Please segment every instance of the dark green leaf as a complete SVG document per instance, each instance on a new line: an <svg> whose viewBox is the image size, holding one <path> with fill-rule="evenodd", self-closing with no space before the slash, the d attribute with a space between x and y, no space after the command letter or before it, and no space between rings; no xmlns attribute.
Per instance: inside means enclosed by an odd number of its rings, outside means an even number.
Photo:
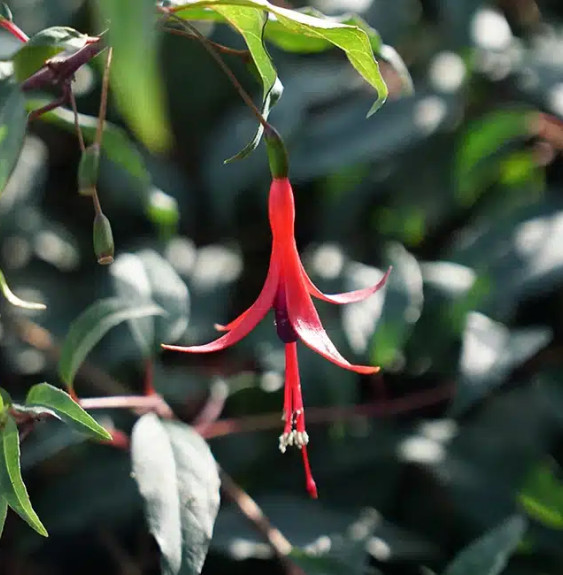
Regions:
<svg viewBox="0 0 563 575"><path fill-rule="evenodd" d="M21 475L19 435L17 425L12 418L8 416L0 432L0 485L3 497L11 508L37 532L41 535L48 536L46 529L33 509L24 483Z"/></svg>
<svg viewBox="0 0 563 575"><path fill-rule="evenodd" d="M454 413L459 414L504 381L510 371L530 358L548 343L552 337L548 328L529 328L511 331L503 325L494 321L480 313L473 312L468 315L464 332L459 367L460 375L452 409Z"/></svg>
<svg viewBox="0 0 563 575"><path fill-rule="evenodd" d="M86 43L88 36L80 33L72 28L62 27L53 27L44 30L33 36L23 45L13 57L14 71L16 79L21 82L28 78L37 71L44 66L46 61L65 51L73 52L83 47Z"/></svg>
<svg viewBox="0 0 563 575"><path fill-rule="evenodd" d="M216 463L205 441L190 426L177 422L159 420L155 414L147 414L138 420L133 430L131 447L133 472L145 504L145 511L149 528L160 548L162 555L162 571L168 575L195 575L200 573L206 556L219 506L219 479Z"/></svg>
<svg viewBox="0 0 563 575"><path fill-rule="evenodd" d="M26 398L26 405L33 406L45 407L53 411L57 416L71 427L96 439L111 440L111 435L100 425L85 411L64 391L46 383L34 385L29 391Z"/></svg>
<svg viewBox="0 0 563 575"><path fill-rule="evenodd" d="M120 255L110 269L115 292L122 299L140 306L145 305L156 304L166 312L166 318L154 318L150 317L129 319L128 323L135 339L144 355L151 355L159 348L160 344L173 342L183 334L187 326L189 314L189 293L185 283L170 264L157 253L151 250L144 250L137 253Z"/></svg>
<svg viewBox="0 0 563 575"><path fill-rule="evenodd" d="M25 100L23 95L17 85L10 78L0 78L0 193L3 191L20 155L23 143L27 125L27 118L25 108Z"/></svg>
<svg viewBox="0 0 563 575"><path fill-rule="evenodd" d="M158 67L158 42L155 5L154 0L123 0L119 2L112 0L102 0L97 3L103 27L109 21L108 41L114 49L111 71L111 87L117 106L132 129L147 148L154 152L163 152L170 148L172 138L169 129L164 94Z"/></svg>
<svg viewBox="0 0 563 575"><path fill-rule="evenodd" d="M498 575L505 567L508 559L520 542L526 530L526 522L521 516L513 516L472 543L458 554L446 569L443 575Z"/></svg>
<svg viewBox="0 0 563 575"><path fill-rule="evenodd" d="M145 317L152 315L161 315L165 313L161 308L153 304L137 306L118 298L110 298L97 301L91 305L76 319L72 323L62 346L61 355L59 362L59 373L64 382L71 388L76 373L86 356L104 335L112 328L123 322L133 318Z"/></svg>

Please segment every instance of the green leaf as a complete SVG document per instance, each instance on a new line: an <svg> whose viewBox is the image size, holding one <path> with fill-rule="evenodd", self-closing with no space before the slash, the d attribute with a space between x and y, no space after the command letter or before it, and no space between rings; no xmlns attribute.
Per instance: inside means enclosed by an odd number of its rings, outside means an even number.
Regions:
<svg viewBox="0 0 563 575"><path fill-rule="evenodd" d="M101 0L97 4L103 26L109 20L108 42L114 49L111 70L111 88L120 112L135 133L148 149L154 152L164 152L170 148L172 141L165 104L165 99L158 67L157 25L154 0L123 0L119 2L112 0Z"/></svg>
<svg viewBox="0 0 563 575"><path fill-rule="evenodd" d="M96 301L74 320L63 343L59 363L59 374L68 387L72 387L73 381L77 371L85 358L91 350L110 329L127 320L152 315L161 315L165 313L161 308L153 304L134 306L129 302L116 298L109 298Z"/></svg>
<svg viewBox="0 0 563 575"><path fill-rule="evenodd" d="M104 125L104 131L101 151L107 159L126 172L136 181L143 191L147 191L150 184L150 176L147 170L142 156L125 131L113 124L106 121ZM40 120L50 123L71 133L75 133L74 118L72 111L61 108L40 115ZM97 118L79 113L78 119L84 138L89 143L94 143L97 126ZM47 104L49 100L33 99L27 102L28 109L37 109Z"/></svg>
<svg viewBox="0 0 563 575"><path fill-rule="evenodd" d="M43 30L30 38L16 53L13 58L14 72L16 78L18 82L22 82L43 67L46 61L64 51L74 52L83 47L86 43L88 36L68 27L54 27Z"/></svg>
<svg viewBox="0 0 563 575"><path fill-rule="evenodd" d="M145 513L149 528L160 548L162 556L162 572L167 575L195 575L200 573L206 556L219 506L219 477L216 463L205 441L189 425L171 421L161 421L155 414L147 414L140 418L133 428L131 444L133 474L145 505Z"/></svg>
<svg viewBox="0 0 563 575"><path fill-rule="evenodd" d="M287 9L276 6L264 0L198 0L189 4L175 5L174 10L177 16L190 19L190 10L206 7L216 10L222 6L248 7L265 11L275 16L280 25L293 34L310 37L314 39L324 41L343 50L351 63L360 74L377 92L378 96L376 101L368 112L368 116L372 115L386 100L388 91L374 56L370 39L364 30L356 25L348 25L329 18L309 15L302 12Z"/></svg>
<svg viewBox="0 0 563 575"><path fill-rule="evenodd" d="M25 98L17 85L9 78L2 78L0 81L0 193L3 191L16 164L22 148L27 125L27 117L25 107Z"/></svg>
<svg viewBox="0 0 563 575"><path fill-rule="evenodd" d="M524 486L518 495L518 500L528 515L535 520L540 522L551 529L563 530L563 482L556 477L555 472L555 465L549 461L542 463L534 468L527 478Z"/></svg>
<svg viewBox="0 0 563 575"><path fill-rule="evenodd" d="M272 107L277 103L283 91L283 86L272 63L271 59L263 43L263 32L267 17L263 10L241 6L215 6L214 10L223 16L243 37L252 56L255 67L263 86L263 96L262 115L267 118ZM263 131L263 126L259 125L257 132L251 142L240 152L225 162L225 163L244 158L256 148L260 141Z"/></svg>
<svg viewBox="0 0 563 575"><path fill-rule="evenodd" d="M446 569L443 575L498 575L504 568L510 555L514 552L521 540L526 530L526 521L521 517L516 515L511 517L469 545L458 554Z"/></svg>
<svg viewBox="0 0 563 575"><path fill-rule="evenodd" d="M501 165L500 160L513 150L509 147L519 142L525 142L532 134L536 113L526 108L497 110L481 118L470 125L463 136L459 146L455 161L455 176L458 200L465 206L470 205L476 201L484 189L489 183L500 175Z"/></svg>
<svg viewBox="0 0 563 575"><path fill-rule="evenodd" d="M42 383L33 386L29 391L26 398L26 405L36 407L45 407L53 411L55 415L71 427L96 439L107 440L111 440L111 435L100 425L85 411L66 393L62 390L47 383Z"/></svg>
<svg viewBox="0 0 563 575"><path fill-rule="evenodd" d="M183 334L188 324L189 312L189 293L186 285L171 265L156 252L149 250L143 250L136 253L121 254L113 264L110 271L116 295L126 301L140 306L156 304L166 312L166 318L131 318L128 323L136 342L144 355L149 356L160 348L160 344L173 342Z"/></svg>
<svg viewBox="0 0 563 575"><path fill-rule="evenodd" d="M32 310L43 310L47 308L44 304L38 303L29 302L22 300L15 295L10 289L8 285L4 275L0 269L0 290L8 302L14 306Z"/></svg>
<svg viewBox="0 0 563 575"><path fill-rule="evenodd" d="M0 431L0 486L3 497L11 508L37 532L46 537L48 533L33 509L24 483L21 475L19 435L17 426L13 418L8 417L3 427Z"/></svg>
<svg viewBox="0 0 563 575"><path fill-rule="evenodd" d="M1 495L0 498L0 538L2 534L7 514L8 506L7 502Z"/></svg>

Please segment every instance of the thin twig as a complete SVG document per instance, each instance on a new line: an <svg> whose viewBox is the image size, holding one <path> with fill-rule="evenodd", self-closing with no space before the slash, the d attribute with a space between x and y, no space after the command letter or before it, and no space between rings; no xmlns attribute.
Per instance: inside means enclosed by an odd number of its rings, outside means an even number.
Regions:
<svg viewBox="0 0 563 575"><path fill-rule="evenodd" d="M236 56L241 58L245 61L248 61L250 57L250 52L245 49L237 49L228 47L213 41L207 38L206 41L215 49L219 52L224 54ZM190 39L200 40L189 32L175 28L165 26L163 28L166 32Z"/></svg>
<svg viewBox="0 0 563 575"><path fill-rule="evenodd" d="M292 550L292 545L284 535L276 528L271 523L267 517L255 501L219 466L219 473L221 481L221 488L228 499L235 503L241 512L270 545L276 557L280 562L288 575L304 575L303 570L294 563L288 556Z"/></svg>
<svg viewBox="0 0 563 575"><path fill-rule="evenodd" d="M107 110L107 105L111 65L113 52L113 48L109 46L103 76L99 110L97 127L96 131L95 142L100 149L101 149L103 135L103 131Z"/></svg>
<svg viewBox="0 0 563 575"><path fill-rule="evenodd" d="M381 403L381 402L342 407L308 407L307 412L307 425L323 424L354 419L360 416L381 417L388 417L435 405L444 401L451 399L454 389L453 385L446 385L432 389L412 394L405 397ZM244 433L274 429L278 428L280 424L280 413L271 413L260 415L219 420L202 428L195 426L202 436L208 439L220 437L237 433Z"/></svg>
<svg viewBox="0 0 563 575"><path fill-rule="evenodd" d="M79 68L91 60L101 52L105 47L100 38L96 37L88 38L87 44L76 52L69 56L64 58L59 58L55 61L52 60L48 65L45 65L22 83L20 87L23 92L48 89L60 85L66 80L71 79Z"/></svg>
<svg viewBox="0 0 563 575"><path fill-rule="evenodd" d="M228 78L245 103L255 115L259 122L266 130L270 130L270 126L262 114L249 95L238 80L232 71L225 63L214 47L210 44L208 40L198 29L188 22L179 17L169 10L161 6L160 11L168 16L189 31L194 36L198 39L206 50L214 59Z"/></svg>
<svg viewBox="0 0 563 575"><path fill-rule="evenodd" d="M73 92L71 88L69 97L74 117L74 121L75 129L78 139L81 152L84 153L85 149L85 144L81 128L79 124L79 116L75 97Z"/></svg>

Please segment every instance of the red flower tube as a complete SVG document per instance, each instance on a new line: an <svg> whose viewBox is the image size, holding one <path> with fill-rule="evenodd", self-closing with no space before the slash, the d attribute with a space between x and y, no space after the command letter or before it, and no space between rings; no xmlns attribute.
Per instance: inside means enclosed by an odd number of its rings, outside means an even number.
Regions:
<svg viewBox="0 0 563 575"><path fill-rule="evenodd" d="M203 345L186 347L162 345L167 349L191 353L207 353L222 350L240 341L262 320L273 307L277 334L285 345L286 370L283 413L285 424L279 443L280 450L283 454L288 446L296 446L301 450L305 468L307 489L312 498L317 498L317 489L311 473L307 453L308 435L305 428L305 418L299 374L296 342L300 340L311 349L342 368L364 374L376 373L381 368L373 366L352 365L337 350L324 329L312 301L311 296L336 304L358 302L375 293L384 285L391 270L374 286L346 293L330 295L322 293L309 278L302 265L296 245L294 231L295 210L293 192L287 175L287 161L283 144L276 132L266 135L273 177L269 198L269 219L272 232L272 248L268 273L263 287L256 301L242 314L225 326L216 325L217 329L227 333L213 341Z"/></svg>

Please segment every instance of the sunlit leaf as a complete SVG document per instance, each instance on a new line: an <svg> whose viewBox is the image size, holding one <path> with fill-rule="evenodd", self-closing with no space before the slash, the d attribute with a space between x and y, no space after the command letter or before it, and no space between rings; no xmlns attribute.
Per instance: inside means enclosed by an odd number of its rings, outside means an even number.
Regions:
<svg viewBox="0 0 563 575"><path fill-rule="evenodd" d="M557 478L554 473L558 469L550 462L543 462L532 470L528 476L524 486L518 495L518 499L521 505L530 517L553 529L563 530L563 481Z"/></svg>
<svg viewBox="0 0 563 575"><path fill-rule="evenodd" d="M85 358L91 350L110 329L129 319L144 317L154 315L161 315L165 313L161 308L154 304L136 305L131 302L117 298L109 298L96 301L91 305L76 319L72 323L63 343L59 363L59 374L68 387L72 387L74 376Z"/></svg>
<svg viewBox="0 0 563 575"><path fill-rule="evenodd" d="M133 473L144 501L146 517L149 528L160 548L162 556L162 571L168 575L196 575L200 573L206 556L219 506L219 480L217 466L205 441L189 425L171 421L160 421L155 414L147 414L138 420L133 430L131 448Z"/></svg>
<svg viewBox="0 0 563 575"><path fill-rule="evenodd" d="M512 369L526 361L549 342L551 338L550 330L546 328L531 328L511 330L479 313L473 312L468 315L464 332L459 367L460 375L455 398L452 408L455 413L460 413L501 384Z"/></svg>
<svg viewBox="0 0 563 575"><path fill-rule="evenodd" d="M445 570L443 575L498 575L505 567L509 557L513 553L520 542L526 530L526 523L521 516L513 516L472 543L458 554Z"/></svg>
<svg viewBox="0 0 563 575"><path fill-rule="evenodd" d="M189 315L189 293L186 285L171 265L157 253L151 250L144 250L136 253L122 254L117 258L110 271L115 292L122 300L141 306L156 304L166 313L166 318L146 317L129 318L128 324L136 341L144 355L151 355L159 348L161 343L172 342L179 338L186 329Z"/></svg>
<svg viewBox="0 0 563 575"><path fill-rule="evenodd" d="M189 18L189 10L207 7L214 9L220 6L243 6L262 10L274 15L279 23L292 33L299 35L308 36L325 41L343 50L354 67L360 74L377 92L377 99L369 111L368 116L374 113L385 102L388 92L374 57L371 43L365 31L359 27L343 24L333 19L316 17L300 12L279 7L264 0L199 0L190 4L174 2L174 11L178 16Z"/></svg>
<svg viewBox="0 0 563 575"><path fill-rule="evenodd" d="M64 391L46 383L42 383L33 386L29 391L26 397L26 406L45 407L54 412L54 414L71 427L82 433L85 433L98 440L111 440L111 435L100 425L85 411Z"/></svg>
<svg viewBox="0 0 563 575"><path fill-rule="evenodd" d="M0 430L0 486L3 497L11 508L38 533L43 536L48 536L47 532L33 508L30 501L29 496L21 475L20 462L20 449L18 428L15 422L11 417L7 417Z"/></svg>
<svg viewBox="0 0 563 575"><path fill-rule="evenodd" d="M102 27L109 21L108 42L114 49L111 71L111 88L118 107L131 128L148 149L154 152L163 152L169 149L172 139L168 123L164 94L158 66L158 42L155 5L154 0L123 0L119 2L112 0L101 0L96 4L99 8Z"/></svg>
<svg viewBox="0 0 563 575"><path fill-rule="evenodd" d="M17 307L33 310L42 310L46 309L46 305L39 303L27 302L17 297L10 289L8 285L4 275L0 269L0 290L8 302Z"/></svg>

